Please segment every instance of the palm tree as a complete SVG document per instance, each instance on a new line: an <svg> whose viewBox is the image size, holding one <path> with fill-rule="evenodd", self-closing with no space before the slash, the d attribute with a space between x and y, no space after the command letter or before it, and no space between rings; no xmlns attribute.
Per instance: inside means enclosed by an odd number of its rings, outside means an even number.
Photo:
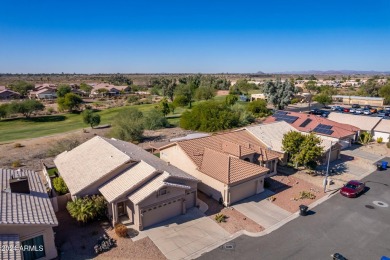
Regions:
<svg viewBox="0 0 390 260"><path fill-rule="evenodd" d="M93 202L88 198L77 198L76 200L68 202L67 205L67 209L71 216L80 222L85 223L89 220L94 218L95 216L95 212Z"/></svg>

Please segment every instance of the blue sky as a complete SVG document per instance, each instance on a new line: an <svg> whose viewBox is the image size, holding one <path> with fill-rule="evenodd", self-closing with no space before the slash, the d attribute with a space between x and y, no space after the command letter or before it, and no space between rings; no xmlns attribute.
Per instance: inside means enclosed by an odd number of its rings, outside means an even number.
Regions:
<svg viewBox="0 0 390 260"><path fill-rule="evenodd" d="M255 1L206 0L188 1L181 0L153 1L69 1L42 1L1 1L0 17L0 73L58 73L116 73L203 72L208 73L231 72L266 72L341 69L390 71L390 1L386 0L362 1L358 0L296 1L289 0Z"/></svg>

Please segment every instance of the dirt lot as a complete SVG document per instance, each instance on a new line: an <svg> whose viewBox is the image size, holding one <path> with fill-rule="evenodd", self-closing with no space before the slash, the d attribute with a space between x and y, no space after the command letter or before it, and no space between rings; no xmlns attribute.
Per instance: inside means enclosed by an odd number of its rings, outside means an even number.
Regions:
<svg viewBox="0 0 390 260"><path fill-rule="evenodd" d="M47 157L47 151L60 140L69 139L75 139L82 143L96 135L105 136L109 130L109 128L96 129L86 128L86 133L84 133L82 129L70 132L55 135L23 140L15 142L0 144L0 167L12 168L12 162L19 161L22 166L17 168L24 168L39 171L41 170L41 160L48 165L53 165L53 157ZM146 130L144 133L145 137L145 142L161 141L165 141L175 137L184 136L192 131L187 131L180 128L167 128L164 129L153 131ZM20 143L22 147L15 148L15 143Z"/></svg>
<svg viewBox="0 0 390 260"><path fill-rule="evenodd" d="M218 223L219 225L227 231L232 234L236 232L241 230L245 230L249 232L259 232L265 229L264 228L238 211L231 208L227 208L219 204L218 202L201 192L198 192L199 199L206 203L209 207L205 214L210 217L215 222L215 215L222 212L226 217L226 222Z"/></svg>
<svg viewBox="0 0 390 260"><path fill-rule="evenodd" d="M81 259L89 259L93 258L98 259L167 259L148 237L134 242L129 238L121 238L117 236L107 221L98 221L81 226L75 220L71 218L67 211L62 211L56 214L60 224L55 229L56 234L55 241L57 246L60 250L60 259L70 259L74 260ZM97 241L103 234L106 234L113 238L117 241L117 247L113 248L109 251L98 255L95 254L93 248Z"/></svg>
<svg viewBox="0 0 390 260"><path fill-rule="evenodd" d="M276 193L273 197L274 199L273 203L282 208L288 211L293 213L299 210L299 204L308 205L312 203L325 195L323 192L322 188L318 186L303 180L295 176L289 175L291 176L281 175L277 175L272 177L267 182L271 185L267 188ZM316 196L315 199L299 199L299 193L303 191L310 192Z"/></svg>

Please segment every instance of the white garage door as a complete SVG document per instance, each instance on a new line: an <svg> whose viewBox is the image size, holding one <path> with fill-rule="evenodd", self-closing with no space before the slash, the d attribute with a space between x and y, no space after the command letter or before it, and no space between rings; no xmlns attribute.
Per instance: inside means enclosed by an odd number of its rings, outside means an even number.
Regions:
<svg viewBox="0 0 390 260"><path fill-rule="evenodd" d="M180 199L175 199L177 200L170 201L151 208L145 208L143 211L142 221L143 225L144 228L158 223L173 217L181 214L182 210L182 200Z"/></svg>

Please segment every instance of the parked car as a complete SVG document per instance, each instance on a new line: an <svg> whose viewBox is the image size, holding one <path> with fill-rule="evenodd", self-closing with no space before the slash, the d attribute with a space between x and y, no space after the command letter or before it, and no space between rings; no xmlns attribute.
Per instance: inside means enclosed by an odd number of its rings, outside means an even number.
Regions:
<svg viewBox="0 0 390 260"><path fill-rule="evenodd" d="M366 115L371 115L372 114L371 110L367 109L365 109L364 111L363 109L363 114Z"/></svg>
<svg viewBox="0 0 390 260"><path fill-rule="evenodd" d="M390 112L388 112L384 110L380 110L377 112L379 117L384 117L389 116Z"/></svg>
<svg viewBox="0 0 390 260"><path fill-rule="evenodd" d="M344 109L346 108L340 107L339 107L334 111L339 112L344 112Z"/></svg>
<svg viewBox="0 0 390 260"><path fill-rule="evenodd" d="M390 107L385 107L384 110L389 111L390 111Z"/></svg>
<svg viewBox="0 0 390 260"><path fill-rule="evenodd" d="M371 108L370 111L372 113L377 113L377 109L375 108Z"/></svg>
<svg viewBox="0 0 390 260"><path fill-rule="evenodd" d="M359 108L355 110L355 113L358 114L363 114L363 111L365 111L361 108Z"/></svg>
<svg viewBox="0 0 390 260"><path fill-rule="evenodd" d="M349 108L345 108L344 107L343 112L348 113L350 112L350 109Z"/></svg>
<svg viewBox="0 0 390 260"><path fill-rule="evenodd" d="M353 104L352 107L353 108L358 109L356 108L361 108L361 106L357 104Z"/></svg>
<svg viewBox="0 0 390 260"><path fill-rule="evenodd" d="M330 114L328 113L330 112L322 110L318 109L313 109L311 110L310 110L309 114L317 115L322 117L326 117Z"/></svg>
<svg viewBox="0 0 390 260"><path fill-rule="evenodd" d="M354 108L352 108L348 111L351 113L355 113L356 111L356 109Z"/></svg>
<svg viewBox="0 0 390 260"><path fill-rule="evenodd" d="M361 182L355 180L351 180L340 189L340 193L344 196L351 198L355 198L355 197L359 196L359 194L363 193L365 189L365 184Z"/></svg>
<svg viewBox="0 0 390 260"><path fill-rule="evenodd" d="M332 106L331 109L333 111L342 111L343 108L342 107L337 105L338 106Z"/></svg>
<svg viewBox="0 0 390 260"><path fill-rule="evenodd" d="M364 108L364 110L368 110L372 113L376 113L377 111L377 109L372 107L371 105L365 105Z"/></svg>

